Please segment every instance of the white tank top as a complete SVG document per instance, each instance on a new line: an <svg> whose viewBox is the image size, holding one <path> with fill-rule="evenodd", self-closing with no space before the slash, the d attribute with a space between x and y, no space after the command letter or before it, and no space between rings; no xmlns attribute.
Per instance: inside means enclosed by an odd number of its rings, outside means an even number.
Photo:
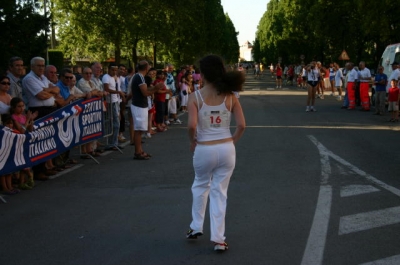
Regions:
<svg viewBox="0 0 400 265"><path fill-rule="evenodd" d="M210 141L231 138L232 136L230 129L231 115L231 110L227 110L225 102L227 97L225 97L224 101L220 105L214 106L210 106L205 103L201 95L200 91L196 91L195 94L197 102L198 107L200 106L199 101L199 96L203 105L199 108L198 113L197 138L198 142ZM231 109L232 107L232 96L231 98Z"/></svg>

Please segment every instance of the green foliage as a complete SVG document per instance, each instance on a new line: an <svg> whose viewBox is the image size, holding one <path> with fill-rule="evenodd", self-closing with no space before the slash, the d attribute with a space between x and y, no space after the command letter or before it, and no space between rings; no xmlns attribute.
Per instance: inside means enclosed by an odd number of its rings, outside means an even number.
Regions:
<svg viewBox="0 0 400 265"><path fill-rule="evenodd" d="M385 0L380 1L346 0L339 1L329 0L322 1L306 0L272 0L267 4L267 9L259 23L254 48L254 59L258 61L265 57L268 63L276 63L279 57L283 57L283 62L287 63L300 62L300 54L306 55L306 62L316 59L326 63L339 60L337 59L343 49L347 51L352 61L357 62L363 60L376 64L384 49L387 45L396 42L400 33L400 20L394 11L400 8L400 2Z"/></svg>
<svg viewBox="0 0 400 265"><path fill-rule="evenodd" d="M171 62L177 65L193 63L197 59L207 53L216 53L221 55L228 61L237 62L239 46L237 42L236 33L232 22L224 15L220 0L176 0L172 1L144 0L127 1L117 0L72 0L68 1L62 0L52 0L52 13L57 29L60 48L73 63L79 58L88 58L92 61L103 61L114 56L117 64L122 56L134 64L143 56L153 62L164 61Z"/></svg>
<svg viewBox="0 0 400 265"><path fill-rule="evenodd" d="M48 20L38 12L38 1L34 0L21 0L19 1L11 0L0 1L0 50L2 51L0 54L0 61L4 63L0 67L0 71L3 73L6 69L8 60L13 56L20 56L28 65L31 58L37 56L44 56L47 43L46 42L44 31L47 27Z"/></svg>

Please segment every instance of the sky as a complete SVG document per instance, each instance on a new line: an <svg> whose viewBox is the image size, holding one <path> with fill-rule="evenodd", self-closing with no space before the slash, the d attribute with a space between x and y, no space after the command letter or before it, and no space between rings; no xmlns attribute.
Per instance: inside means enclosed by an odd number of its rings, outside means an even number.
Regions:
<svg viewBox="0 0 400 265"><path fill-rule="evenodd" d="M252 44L255 39L255 34L260 20L267 8L267 4L270 0L220 0L224 10L224 13L228 13L228 14L234 25L237 32L239 32L238 39L239 45L243 45L246 41L250 41Z"/></svg>

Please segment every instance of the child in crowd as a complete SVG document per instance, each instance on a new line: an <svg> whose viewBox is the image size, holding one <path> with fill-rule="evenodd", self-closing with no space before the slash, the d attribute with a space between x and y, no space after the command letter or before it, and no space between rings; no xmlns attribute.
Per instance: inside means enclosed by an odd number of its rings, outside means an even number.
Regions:
<svg viewBox="0 0 400 265"><path fill-rule="evenodd" d="M14 126L14 127L18 133L24 133L28 130L29 131L33 131L33 121L37 118L38 112L33 113L29 110L25 115L25 105L21 98L16 97L11 100L10 105L10 111ZM32 189L34 186L33 174L31 168L26 168L15 174L16 178L19 179L20 184L19 188L24 190L28 189ZM25 176L29 177L25 184Z"/></svg>
<svg viewBox="0 0 400 265"><path fill-rule="evenodd" d="M388 98L389 106L388 110L391 111L392 111L391 119L388 121L393 122L398 122L399 120L399 116L398 118L399 112L399 106L400 96L399 89L397 86L398 81L394 79L392 79L391 82L391 87L388 92Z"/></svg>
<svg viewBox="0 0 400 265"><path fill-rule="evenodd" d="M19 189L15 189L12 184L12 174L8 174L0 176L0 181L2 189L3 192L8 195L14 195L19 193L20 191ZM2 117L2 123L4 127L2 130L17 133L19 132L14 129L14 123L10 114L2 114L1 119Z"/></svg>
<svg viewBox="0 0 400 265"><path fill-rule="evenodd" d="M200 80L195 80L194 83L194 91L200 90Z"/></svg>
<svg viewBox="0 0 400 265"><path fill-rule="evenodd" d="M156 111L155 119L156 121L157 132L163 132L167 130L166 125L164 122L165 110L165 106L166 96L167 92L170 96L172 96L172 92L166 88L165 84L166 74L164 71L158 69L156 79L153 84L154 86L160 83L164 84L162 88L157 91L154 96L155 96L154 100Z"/></svg>
<svg viewBox="0 0 400 265"><path fill-rule="evenodd" d="M189 95L193 90L192 85L193 87L193 77L191 73L189 72L188 71L182 79L181 84L181 104L182 110L183 112L187 112L187 104Z"/></svg>

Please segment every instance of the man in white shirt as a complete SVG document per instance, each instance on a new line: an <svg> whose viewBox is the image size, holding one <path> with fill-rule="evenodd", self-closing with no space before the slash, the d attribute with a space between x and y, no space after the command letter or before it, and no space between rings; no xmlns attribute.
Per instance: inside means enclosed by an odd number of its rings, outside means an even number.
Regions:
<svg viewBox="0 0 400 265"><path fill-rule="evenodd" d="M358 71L359 76L358 78L360 82L360 97L362 109L364 111L369 111L370 109L369 87L369 84L371 80L371 74L369 69L365 67L365 63L366 62L362 61L359 64L359 73Z"/></svg>
<svg viewBox="0 0 400 265"><path fill-rule="evenodd" d="M102 81L104 87L104 91L110 93L110 97L111 99L109 103L111 104L112 112L113 134L111 138L111 142L109 147L106 149L117 151L115 150L124 149L120 146L118 146L118 139L120 124L120 119L119 117L120 109L119 105L122 100L120 99L123 98L123 100L125 96L121 88L120 80L117 76L118 66L112 63L108 66L108 73L103 76Z"/></svg>
<svg viewBox="0 0 400 265"><path fill-rule="evenodd" d="M354 110L355 108L355 91L356 87L355 85L356 80L358 80L358 73L354 68L354 64L350 62L348 64L348 71L349 71L347 75L348 76L347 81L347 93L349 102L348 109L349 110Z"/></svg>
<svg viewBox="0 0 400 265"><path fill-rule="evenodd" d="M386 92L388 93L390 86L391 88L390 80L394 80L392 79L398 80L400 76L400 70L398 69L399 65L399 63L395 61L391 64L392 66L392 72L389 78L388 79L389 81L386 87Z"/></svg>

